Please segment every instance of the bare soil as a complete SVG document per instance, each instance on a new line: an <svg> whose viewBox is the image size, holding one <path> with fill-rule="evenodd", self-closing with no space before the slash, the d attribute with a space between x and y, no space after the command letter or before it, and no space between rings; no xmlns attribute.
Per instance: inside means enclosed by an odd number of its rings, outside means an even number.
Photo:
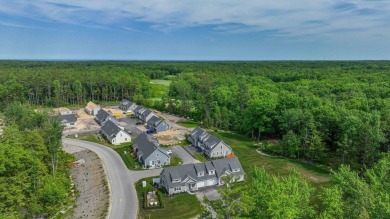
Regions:
<svg viewBox="0 0 390 219"><path fill-rule="evenodd" d="M64 150L69 153L71 153L75 156L76 160L83 160L86 162L71 168L71 177L76 189L77 189L79 195L77 199L77 204L72 214L66 217L67 219L80 218L98 219L102 218L106 218L109 205L109 194L106 177L101 160L94 152L81 148L69 145L64 145Z"/></svg>
<svg viewBox="0 0 390 219"><path fill-rule="evenodd" d="M185 121L186 119L182 117L175 116L170 114L158 112L157 115L163 117L168 124L172 127L172 129L167 131L158 133L153 135L159 140L159 144L172 145L176 144L185 139L186 134L190 133L191 129L186 128L181 126L176 123L178 122Z"/></svg>

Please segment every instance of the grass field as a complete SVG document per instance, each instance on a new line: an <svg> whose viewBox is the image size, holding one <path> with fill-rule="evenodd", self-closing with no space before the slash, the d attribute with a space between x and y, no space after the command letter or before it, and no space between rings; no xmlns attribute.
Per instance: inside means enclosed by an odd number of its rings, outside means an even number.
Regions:
<svg viewBox="0 0 390 219"><path fill-rule="evenodd" d="M138 161L134 160L134 155L130 153L131 151L131 146L130 146L127 145L122 147L114 149L120 156L124 162L128 169L133 170L142 170L142 168L139 163ZM125 153L126 150L126 155Z"/></svg>
<svg viewBox="0 0 390 219"><path fill-rule="evenodd" d="M194 157L201 162L207 162L208 161L202 154L196 153L195 152Z"/></svg>
<svg viewBox="0 0 390 219"><path fill-rule="evenodd" d="M184 122L178 122L177 124L186 128L195 128L200 126L201 125L197 122L191 121L186 121Z"/></svg>
<svg viewBox="0 0 390 219"><path fill-rule="evenodd" d="M174 166L179 165L183 162L182 161L180 158L175 156L171 156L170 159L170 165L168 166Z"/></svg>
<svg viewBox="0 0 390 219"><path fill-rule="evenodd" d="M169 87L172 81L170 80L151 80L150 83L152 84L156 84L163 85L167 87Z"/></svg>
<svg viewBox="0 0 390 219"><path fill-rule="evenodd" d="M293 169L295 169L305 178L314 184L320 185L329 183L329 171L321 167L305 163L295 160L285 158L277 157L268 157L260 154L255 150L259 149L259 146L256 146L252 140L244 136L239 135L228 132L218 132L208 131L212 134L221 139L230 146L231 146L235 155L239 158L242 165L247 174L246 175L246 181L250 181L250 170L255 166L262 167L268 172L275 175L285 176Z"/></svg>
<svg viewBox="0 0 390 219"><path fill-rule="evenodd" d="M162 198L162 202L165 208L149 210L143 209L143 204L141 201L141 196L142 192L147 192L153 190L154 188L152 185L152 178L146 178L141 180L136 183L136 188L140 204L139 214L139 218L144 219L172 219L195 218L201 211L201 205L195 195L191 195L186 193L175 195L171 197L166 197L165 192L160 190L158 191ZM142 181L147 181L147 185L144 189L142 186Z"/></svg>

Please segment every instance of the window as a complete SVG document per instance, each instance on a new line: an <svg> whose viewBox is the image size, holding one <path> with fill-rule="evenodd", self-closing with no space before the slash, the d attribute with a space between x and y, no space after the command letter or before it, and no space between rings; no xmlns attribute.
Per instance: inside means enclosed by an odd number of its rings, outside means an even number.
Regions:
<svg viewBox="0 0 390 219"><path fill-rule="evenodd" d="M181 187L176 187L175 186L174 191L181 191Z"/></svg>
<svg viewBox="0 0 390 219"><path fill-rule="evenodd" d="M159 155L157 152L156 156L158 157Z"/></svg>

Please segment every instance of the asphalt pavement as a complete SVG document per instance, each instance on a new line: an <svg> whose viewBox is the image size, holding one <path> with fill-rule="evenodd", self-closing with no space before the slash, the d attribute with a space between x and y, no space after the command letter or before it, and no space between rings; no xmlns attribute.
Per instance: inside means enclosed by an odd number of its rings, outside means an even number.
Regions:
<svg viewBox="0 0 390 219"><path fill-rule="evenodd" d="M171 149L173 153L173 155L176 155L182 159L183 164L200 163L200 161L196 160L192 155L181 146L172 146L168 148Z"/></svg>
<svg viewBox="0 0 390 219"><path fill-rule="evenodd" d="M88 149L94 152L102 159L105 171L108 178L108 182L110 190L110 206L108 219L123 219L127 218L132 219L136 219L138 211L138 200L135 188L135 182L140 179L153 176L157 176L161 173L162 169L158 169L139 171L132 171L128 170L118 153L109 147L99 144L91 142L73 139L62 138L63 144L68 144Z"/></svg>

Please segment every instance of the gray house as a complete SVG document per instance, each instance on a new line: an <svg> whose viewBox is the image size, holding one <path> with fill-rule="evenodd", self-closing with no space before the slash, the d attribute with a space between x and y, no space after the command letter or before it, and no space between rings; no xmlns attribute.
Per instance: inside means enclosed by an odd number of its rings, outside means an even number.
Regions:
<svg viewBox="0 0 390 219"><path fill-rule="evenodd" d="M108 122L106 121L110 120L115 123L117 123L116 119L109 113L102 109L100 109L97 114L95 118L95 119L100 125L104 126L105 122Z"/></svg>
<svg viewBox="0 0 390 219"><path fill-rule="evenodd" d="M153 116L148 120L147 125L148 129L153 131L154 132L161 132L166 131L170 129L170 126L165 122L167 121L162 120L159 118L155 116Z"/></svg>
<svg viewBox="0 0 390 219"><path fill-rule="evenodd" d="M150 109L146 109L142 111L140 117L140 119L146 122L150 121L148 120L150 119L154 116L157 117L155 113L151 110Z"/></svg>
<svg viewBox="0 0 390 219"><path fill-rule="evenodd" d="M129 101L124 99L125 100L122 100L119 106L119 109L123 110L125 112L133 112L133 110L138 106L134 103Z"/></svg>
<svg viewBox="0 0 390 219"><path fill-rule="evenodd" d="M102 135L104 135L106 139L110 141L111 144L118 145L127 142L131 142L131 137L129 133L112 121L108 119L102 127L100 131Z"/></svg>
<svg viewBox="0 0 390 219"><path fill-rule="evenodd" d="M70 114L65 114L59 115L59 117L60 123L66 127L72 127L77 126L77 119L76 114L72 113Z"/></svg>
<svg viewBox="0 0 390 219"><path fill-rule="evenodd" d="M201 150L204 154L210 158L221 157L225 157L233 152L232 151L232 150L230 146L229 146L221 140L212 135L208 133L204 130L200 128L195 128L189 135L187 139L195 146L201 149Z"/></svg>
<svg viewBox="0 0 390 219"><path fill-rule="evenodd" d="M138 159L144 168L155 167L160 167L163 165L169 165L170 163L170 157L167 153L165 149L163 149L160 147L157 139L144 133L141 133L134 141L133 145L133 149L136 153Z"/></svg>
<svg viewBox="0 0 390 219"><path fill-rule="evenodd" d="M168 195L190 191L195 191L201 188L224 184L224 176L231 176L231 182L238 182L244 180L244 171L237 157L232 158L227 158L216 160L214 160L203 163L190 164L175 166L164 168L160 175L160 185L167 191Z"/></svg>
<svg viewBox="0 0 390 219"><path fill-rule="evenodd" d="M144 110L146 110L145 108L141 106L137 106L134 110L133 112L135 117L139 119L141 119L141 115Z"/></svg>

